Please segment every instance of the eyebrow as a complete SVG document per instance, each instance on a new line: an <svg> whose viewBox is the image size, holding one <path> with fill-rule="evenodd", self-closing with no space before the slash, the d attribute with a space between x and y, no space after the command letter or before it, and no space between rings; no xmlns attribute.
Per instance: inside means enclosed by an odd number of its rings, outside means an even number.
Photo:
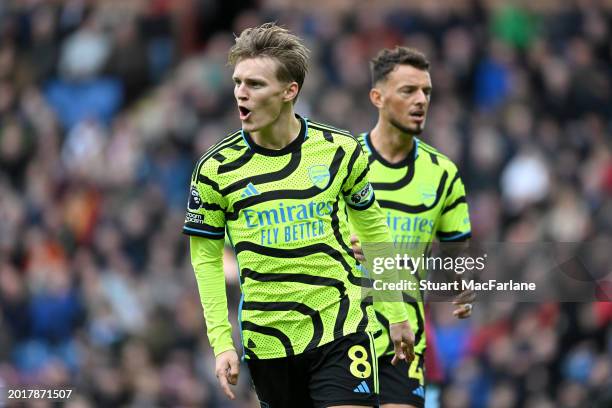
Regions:
<svg viewBox="0 0 612 408"><path fill-rule="evenodd" d="M239 80L247 82L255 82L266 83L266 82L265 78L259 77L258 76L252 77L241 78L237 76L232 76L232 80L235 80L233 81Z"/></svg>
<svg viewBox="0 0 612 408"><path fill-rule="evenodd" d="M432 86L428 85L429 86L421 86L417 84L403 84L405 85L401 85L398 89L410 88L411 89L416 89L420 88L426 90L432 90Z"/></svg>

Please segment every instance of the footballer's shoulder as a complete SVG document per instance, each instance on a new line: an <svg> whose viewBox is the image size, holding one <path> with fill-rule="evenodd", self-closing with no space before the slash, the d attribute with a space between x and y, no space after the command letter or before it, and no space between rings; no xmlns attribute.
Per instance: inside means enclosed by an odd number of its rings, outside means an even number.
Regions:
<svg viewBox="0 0 612 408"><path fill-rule="evenodd" d="M335 126L315 121L309 119L308 122L309 129L320 132L326 140L333 143L336 142L341 143L343 139L347 139L355 141L356 139L351 133L350 131L336 127Z"/></svg>
<svg viewBox="0 0 612 408"><path fill-rule="evenodd" d="M359 142L355 136L350 131L338 128L334 126L319 122L308 120L309 132L315 132L329 142L335 145L341 146L345 151L350 152L354 151Z"/></svg>
<svg viewBox="0 0 612 408"><path fill-rule="evenodd" d="M432 163L441 167L450 172L454 172L457 171L457 167L451 159L432 146L419 139L417 140L419 153L422 153L428 156Z"/></svg>
<svg viewBox="0 0 612 408"><path fill-rule="evenodd" d="M240 129L229 134L207 149L207 150L198 160L194 173L201 174L212 174L216 173L217 168L225 163L234 161L236 158L241 156L248 147Z"/></svg>

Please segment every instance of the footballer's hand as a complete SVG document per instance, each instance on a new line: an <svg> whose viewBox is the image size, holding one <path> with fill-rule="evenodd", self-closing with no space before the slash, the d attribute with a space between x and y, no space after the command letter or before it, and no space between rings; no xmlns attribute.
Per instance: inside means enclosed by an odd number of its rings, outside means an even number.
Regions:
<svg viewBox="0 0 612 408"><path fill-rule="evenodd" d="M470 317L472 312L473 305L472 305L476 297L475 291L469 289L462 292L454 299L453 304L457 306L453 312L454 316L460 319L464 319Z"/></svg>
<svg viewBox="0 0 612 408"><path fill-rule="evenodd" d="M228 350L216 356L216 366L215 370L216 376L225 395L231 400L236 398L229 385L236 385L238 380L239 372L239 359L235 350Z"/></svg>
<svg viewBox="0 0 612 408"><path fill-rule="evenodd" d="M357 236L353 234L350 239L351 245L356 259L361 263L365 262L365 258L361 245L359 244L359 240Z"/></svg>
<svg viewBox="0 0 612 408"><path fill-rule="evenodd" d="M391 362L395 366L400 360L404 360L409 363L415 358L414 351L414 344L415 336L407 320L399 323L390 324L390 337L393 343L395 354Z"/></svg>

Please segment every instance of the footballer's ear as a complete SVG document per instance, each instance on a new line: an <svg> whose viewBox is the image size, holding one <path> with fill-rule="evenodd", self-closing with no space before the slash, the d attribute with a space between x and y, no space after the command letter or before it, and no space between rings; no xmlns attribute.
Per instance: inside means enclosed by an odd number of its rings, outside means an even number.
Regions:
<svg viewBox="0 0 612 408"><path fill-rule="evenodd" d="M373 105L377 108L382 108L383 104L383 97L380 89L376 88L372 88L369 93L370 100Z"/></svg>
<svg viewBox="0 0 612 408"><path fill-rule="evenodd" d="M294 100L297 96L299 92L299 87L298 83L294 81L294 82L289 83L285 89L283 97L283 101L288 102Z"/></svg>

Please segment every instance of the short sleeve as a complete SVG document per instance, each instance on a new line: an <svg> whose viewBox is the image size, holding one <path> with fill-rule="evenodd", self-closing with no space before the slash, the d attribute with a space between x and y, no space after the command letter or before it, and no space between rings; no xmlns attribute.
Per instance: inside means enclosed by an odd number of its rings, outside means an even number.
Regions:
<svg viewBox="0 0 612 408"><path fill-rule="evenodd" d="M451 183L449 186L436 232L438 239L443 242L462 241L469 239L471 236L471 227L465 189L464 185L457 171L455 170Z"/></svg>
<svg viewBox="0 0 612 408"><path fill-rule="evenodd" d="M225 219L226 201L220 193L218 184L204 174L206 166L198 165L195 169L191 179L187 209L183 229L183 233L193 236L199 236L214 239L224 239L225 235Z"/></svg>
<svg viewBox="0 0 612 408"><path fill-rule="evenodd" d="M349 160L347 168L348 173L342 189L346 204L350 207L356 210L364 210L368 208L375 202L374 191L369 181L369 170L368 159L361 146L357 143L355 148Z"/></svg>

